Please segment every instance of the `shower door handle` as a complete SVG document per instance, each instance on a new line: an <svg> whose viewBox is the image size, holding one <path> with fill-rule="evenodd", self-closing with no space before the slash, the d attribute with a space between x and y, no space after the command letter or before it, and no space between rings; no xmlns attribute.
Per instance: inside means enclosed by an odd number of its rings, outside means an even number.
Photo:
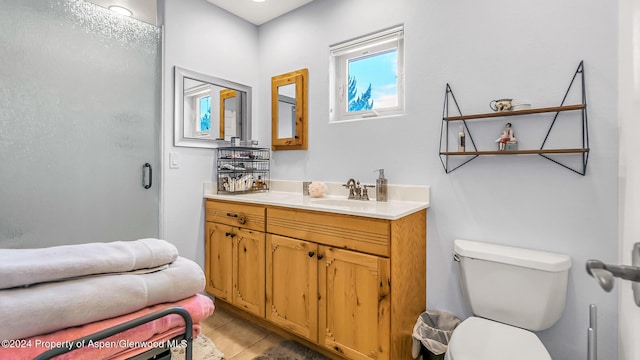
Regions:
<svg viewBox="0 0 640 360"><path fill-rule="evenodd" d="M143 167L143 187L146 189L150 189L152 185L152 168L150 164L149 163L145 163ZM148 183L147 180L147 173L146 169L148 168Z"/></svg>

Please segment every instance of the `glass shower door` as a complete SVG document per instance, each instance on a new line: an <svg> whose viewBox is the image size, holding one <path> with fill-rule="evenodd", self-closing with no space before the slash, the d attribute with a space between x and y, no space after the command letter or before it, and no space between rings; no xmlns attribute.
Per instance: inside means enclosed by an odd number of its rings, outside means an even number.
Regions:
<svg viewBox="0 0 640 360"><path fill-rule="evenodd" d="M160 108L160 32L157 27L129 18L123 17L81 0L0 0L0 248L21 248L157 237L159 230L159 198L158 181L159 170Z"/></svg>

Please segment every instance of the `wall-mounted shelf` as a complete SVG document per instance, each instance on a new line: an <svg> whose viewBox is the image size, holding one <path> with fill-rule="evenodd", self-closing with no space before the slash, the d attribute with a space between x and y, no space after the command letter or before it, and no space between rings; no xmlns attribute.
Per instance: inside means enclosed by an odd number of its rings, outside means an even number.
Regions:
<svg viewBox="0 0 640 360"><path fill-rule="evenodd" d="M588 149L580 148L575 148L571 149L545 149L517 150L504 150L482 151L449 152L441 152L440 155L447 155L451 156L458 155L515 155L519 154L524 155L538 154L536 155L547 154L566 154L585 153L589 151Z"/></svg>
<svg viewBox="0 0 640 360"><path fill-rule="evenodd" d="M560 106L537 108L513 111L506 111L466 115L462 115L450 85L446 84L445 100L441 128L440 151L439 155L446 173L451 172L482 155L538 155L572 171L584 176L586 172L589 150L589 146L584 71L583 62L581 61L561 102ZM499 150L479 151L466 122L470 120L498 118L536 114L543 114L545 113L555 113L552 121L539 149L505 150ZM582 116L582 148L544 148L559 114L568 111L580 111ZM449 124L453 121L461 121L463 125L473 150L469 151L449 151ZM581 169L575 169L547 155L560 155L563 154L577 154L582 156ZM577 76L581 76L581 104L565 105L564 104ZM471 156L470 158L454 167L449 166L449 156ZM455 116L449 116L449 106L452 100L459 115Z"/></svg>
<svg viewBox="0 0 640 360"><path fill-rule="evenodd" d="M475 119L481 119L497 117L517 116L520 115L535 114L553 112L557 112L577 110L581 110L587 107L583 104L576 104L578 105L573 105L553 107L537 108L513 111L508 111L488 113L467 115L454 116L443 118L443 120L448 121L470 120Z"/></svg>

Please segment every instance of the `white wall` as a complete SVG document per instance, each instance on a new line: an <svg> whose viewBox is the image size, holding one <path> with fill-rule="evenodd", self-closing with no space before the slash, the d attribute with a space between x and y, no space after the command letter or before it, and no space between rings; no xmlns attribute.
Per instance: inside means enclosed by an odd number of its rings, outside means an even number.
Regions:
<svg viewBox="0 0 640 360"><path fill-rule="evenodd" d="M617 243L617 65L617 2L585 0L515 2L503 0L474 1L372 0L317 0L259 28L259 88L257 122L260 142L269 141L269 93L271 76L309 67L309 151L275 151L272 158L272 179L343 181L353 176L365 183L375 183L374 169L384 168L391 184L431 185L431 204L428 214L427 307L448 310L462 317L471 315L461 299L452 253L452 241L457 238L486 241L570 254L573 262L568 291L568 303L562 318L553 328L538 333L554 359L585 359L589 303L599 306L599 354L602 359L617 358L617 295L604 293L586 273L583 265L591 257L614 263L618 260ZM581 59L585 61L591 148L587 176L580 176L537 156L481 157L446 176L437 155L445 84L449 82L464 113L487 112L490 99L509 97L530 101L535 106L558 106ZM329 45L399 24L405 24L406 116L340 124L328 124ZM549 117L538 115L529 119L513 119L516 136L524 140L548 128ZM476 122L472 131L476 140L497 138L506 120ZM577 131L559 126L553 143L570 147Z"/></svg>
<svg viewBox="0 0 640 360"><path fill-rule="evenodd" d="M252 87L254 99L260 96L257 87L258 72L257 67L257 46L258 36L256 27L203 0L183 0L179 1L159 0L159 9L161 20L165 27L163 76L164 80L164 123L162 183L163 204L161 206L163 230L161 237L176 245L181 255L191 259L204 266L204 228L203 183L214 179L215 171L215 151L211 149L199 149L173 146L174 103L173 98L173 70L175 66L244 84ZM179 161L179 169L169 169L169 152L177 152ZM253 113L257 113L257 103L253 101ZM259 128L260 124L254 124L254 131Z"/></svg>
<svg viewBox="0 0 640 360"><path fill-rule="evenodd" d="M620 1L619 14L620 18L619 33L619 126L620 150L619 209L620 213L619 220L620 229L619 264L631 265L631 251L634 243L640 241L640 225L638 221L640 214L640 162L637 157L640 152L640 143L637 138L640 127L637 120L640 113L640 55L638 51L640 47L640 39L638 30L640 26L640 0ZM626 281L616 280L616 287L619 292L619 354L618 359L625 360L640 359L640 345L637 340L640 336L640 309L635 305L630 283Z"/></svg>

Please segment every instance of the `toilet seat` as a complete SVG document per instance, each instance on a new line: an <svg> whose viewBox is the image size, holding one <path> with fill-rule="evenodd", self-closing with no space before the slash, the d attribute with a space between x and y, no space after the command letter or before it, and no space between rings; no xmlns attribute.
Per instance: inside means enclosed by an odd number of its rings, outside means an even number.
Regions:
<svg viewBox="0 0 640 360"><path fill-rule="evenodd" d="M454 331L449 343L445 360L482 360L486 359L495 360L551 360L551 357L542 343L534 333L520 328L477 317L470 317L462 322Z"/></svg>

